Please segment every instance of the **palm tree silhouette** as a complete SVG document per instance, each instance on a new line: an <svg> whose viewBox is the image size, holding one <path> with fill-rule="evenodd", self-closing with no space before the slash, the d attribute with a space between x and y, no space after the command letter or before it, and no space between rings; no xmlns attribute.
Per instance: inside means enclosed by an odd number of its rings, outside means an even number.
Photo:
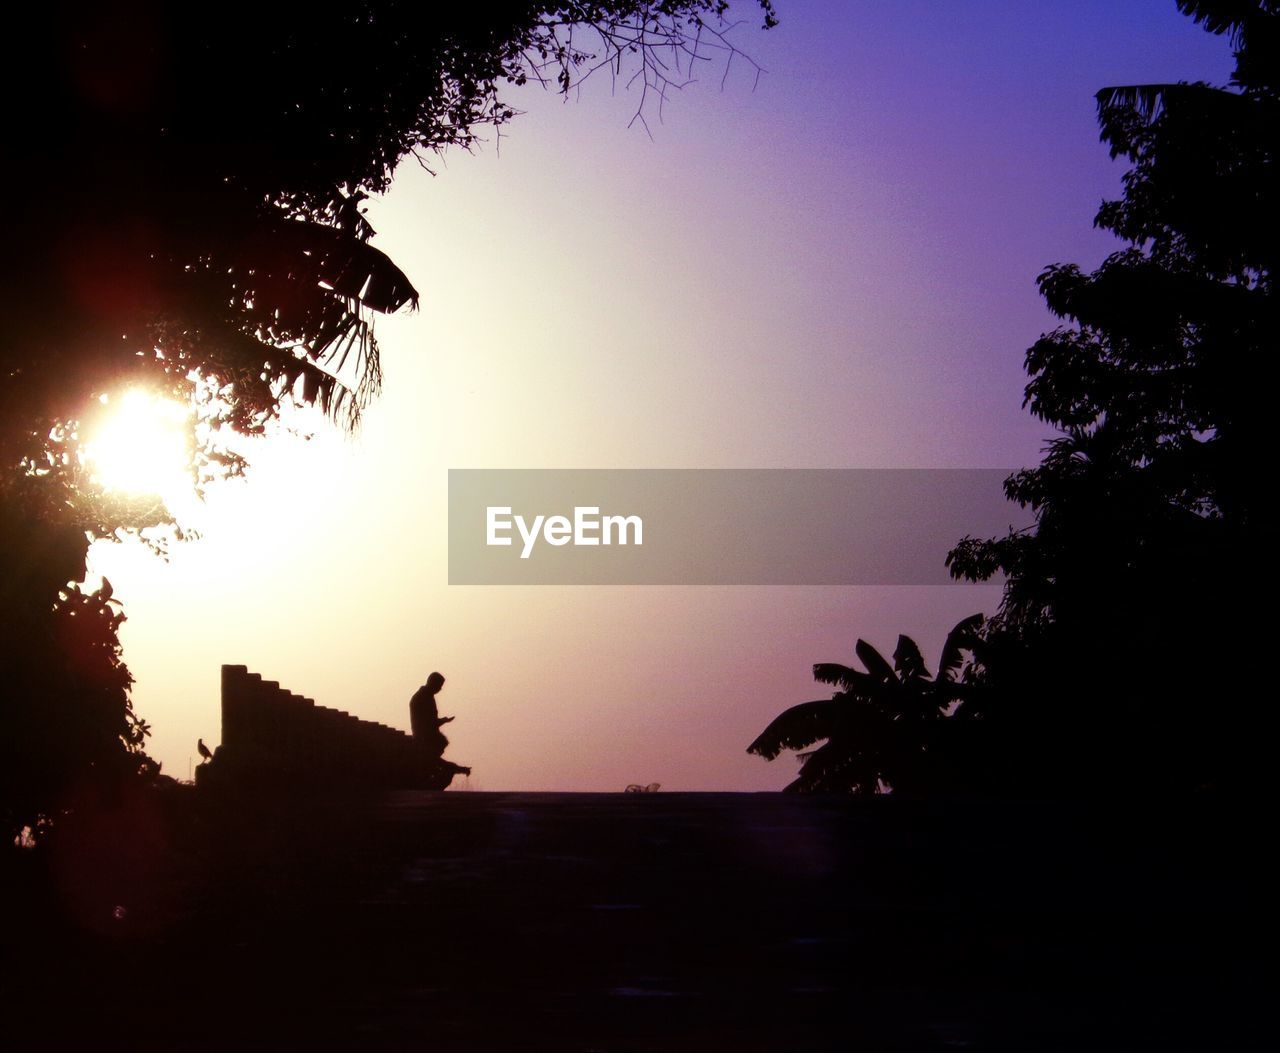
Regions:
<svg viewBox="0 0 1280 1053"><path fill-rule="evenodd" d="M864 670L831 662L814 665L815 680L839 688L833 698L803 703L781 713L748 748L748 752L773 760L785 749L801 751L802 765L798 778L784 789L790 792L848 792L863 794L920 790L936 775L937 765L926 765L926 756L937 741L936 727L959 710L970 687L958 675L964 663L964 652L972 650L984 617L979 613L962 620L949 633L940 656L937 677L930 673L917 644L910 637L900 635L891 663L873 646L859 638L854 650Z"/></svg>

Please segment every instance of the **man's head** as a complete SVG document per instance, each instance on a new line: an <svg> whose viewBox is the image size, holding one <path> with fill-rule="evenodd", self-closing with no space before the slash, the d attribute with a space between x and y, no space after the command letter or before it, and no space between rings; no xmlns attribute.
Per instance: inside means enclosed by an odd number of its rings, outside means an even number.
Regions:
<svg viewBox="0 0 1280 1053"><path fill-rule="evenodd" d="M428 691L433 694L437 693L443 686L445 682L445 678L438 672L432 672L428 678L425 686Z"/></svg>

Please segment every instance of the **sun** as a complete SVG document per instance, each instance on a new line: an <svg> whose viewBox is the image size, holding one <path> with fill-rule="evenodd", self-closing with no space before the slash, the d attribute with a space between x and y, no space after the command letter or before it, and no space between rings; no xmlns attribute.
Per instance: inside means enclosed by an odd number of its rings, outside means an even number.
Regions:
<svg viewBox="0 0 1280 1053"><path fill-rule="evenodd" d="M104 408L89 427L82 449L91 479L106 490L130 496L155 496L169 502L191 494L193 490L190 452L191 412L185 405L139 389L131 389L118 396L99 396Z"/></svg>

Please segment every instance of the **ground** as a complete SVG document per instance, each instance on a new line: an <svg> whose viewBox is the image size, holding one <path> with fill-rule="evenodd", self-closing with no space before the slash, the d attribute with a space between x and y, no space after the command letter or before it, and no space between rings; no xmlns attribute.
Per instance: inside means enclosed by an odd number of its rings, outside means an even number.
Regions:
<svg viewBox="0 0 1280 1053"><path fill-rule="evenodd" d="M113 1048L220 1051L266 1049L652 1051L1239 1048L1262 1001L1261 951L1248 952L1263 873L1246 862L1247 825L1213 802L1102 804L873 801L766 794L542 794L405 793L361 801L209 802L129 811L130 848L121 847L119 815L26 868L10 906L5 1011L22 1048L63 1048L64 1041Z"/></svg>

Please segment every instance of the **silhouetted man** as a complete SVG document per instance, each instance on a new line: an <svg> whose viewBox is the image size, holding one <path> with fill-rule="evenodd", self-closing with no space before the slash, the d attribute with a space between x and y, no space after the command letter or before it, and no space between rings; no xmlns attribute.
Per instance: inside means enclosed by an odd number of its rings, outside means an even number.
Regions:
<svg viewBox="0 0 1280 1053"><path fill-rule="evenodd" d="M445 679L439 672L433 672L424 685L415 692L410 701L410 717L411 729L414 740L422 750L432 774L432 788L444 790L455 774L470 775L471 769L442 759L442 755L448 744L448 740L440 730L442 725L451 721L454 717L439 717L436 696L445 683Z"/></svg>
<svg viewBox="0 0 1280 1053"><path fill-rule="evenodd" d="M448 740L440 730L442 725L451 721L453 717L439 717L436 696L445 683L445 678L438 672L432 672L425 684L416 691L410 702L410 718L412 735L425 751L435 758L441 757L448 744Z"/></svg>

